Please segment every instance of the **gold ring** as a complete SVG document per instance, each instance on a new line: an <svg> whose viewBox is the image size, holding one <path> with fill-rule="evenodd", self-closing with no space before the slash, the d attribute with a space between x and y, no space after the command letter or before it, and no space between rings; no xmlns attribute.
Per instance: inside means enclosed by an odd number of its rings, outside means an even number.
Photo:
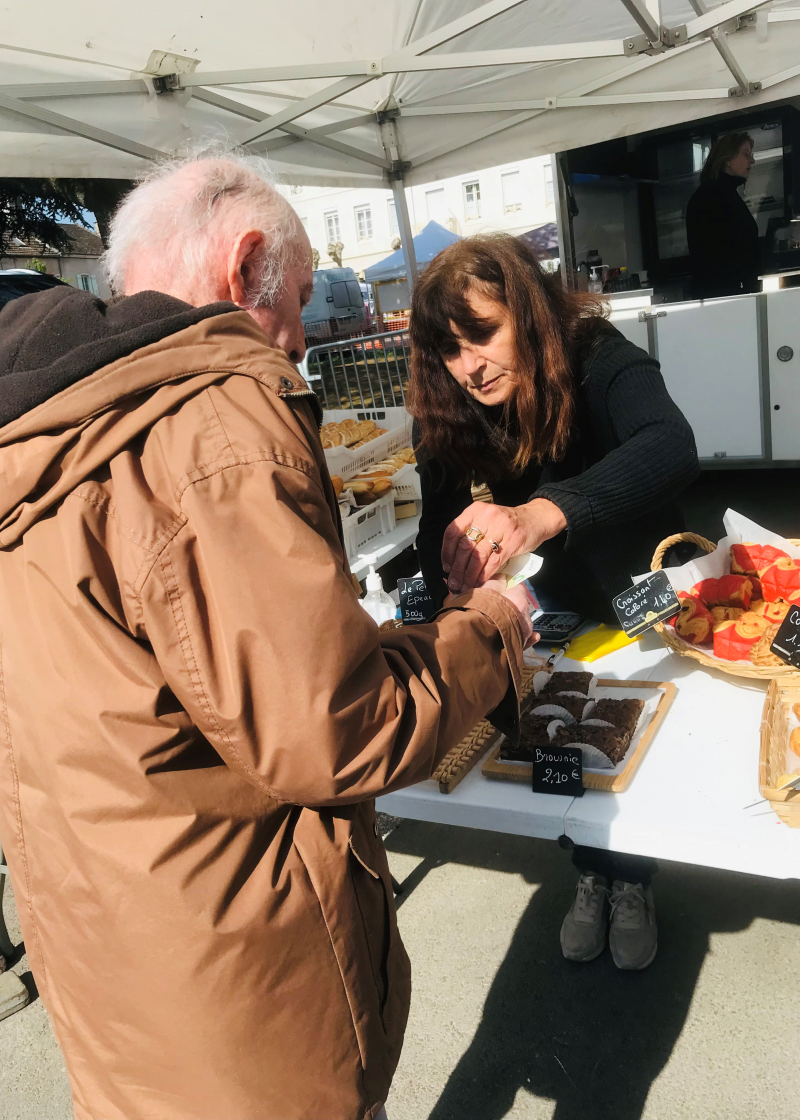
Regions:
<svg viewBox="0 0 800 1120"><path fill-rule="evenodd" d="M484 538L485 534L477 526L472 526L463 534L471 543L479 543Z"/></svg>

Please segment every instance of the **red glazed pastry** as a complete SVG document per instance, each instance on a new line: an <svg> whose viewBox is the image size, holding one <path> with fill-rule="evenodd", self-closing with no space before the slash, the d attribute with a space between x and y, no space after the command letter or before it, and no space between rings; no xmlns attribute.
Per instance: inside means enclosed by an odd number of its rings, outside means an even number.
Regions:
<svg viewBox="0 0 800 1120"><path fill-rule="evenodd" d="M727 575L718 579L710 578L702 580L692 588L690 594L700 598L707 607L722 606L738 607L748 610L750 604L753 586L752 582L748 577L740 575Z"/></svg>
<svg viewBox="0 0 800 1120"><path fill-rule="evenodd" d="M789 604L781 600L770 602L760 599L751 601L751 611L757 615L763 618L769 623L778 623L782 622L789 610Z"/></svg>
<svg viewBox="0 0 800 1120"><path fill-rule="evenodd" d="M684 640L694 645L709 644L712 638L713 628L713 620L711 614L701 601L696 597L683 592L678 592L677 596L681 604L681 611L672 621L676 631Z"/></svg>
<svg viewBox="0 0 800 1120"><path fill-rule="evenodd" d="M772 563L779 559L789 557L785 552L772 546L746 542L731 546L731 555L730 568L732 574L760 575L762 571Z"/></svg>
<svg viewBox="0 0 800 1120"><path fill-rule="evenodd" d="M761 618L757 623L741 619L727 621L714 625L713 642L713 649L716 656L728 660L749 660L752 647L760 640L764 631Z"/></svg>
<svg viewBox="0 0 800 1120"><path fill-rule="evenodd" d="M789 601L795 593L800 592L800 564L788 557L783 557L773 563L761 573L761 582L763 597L766 601L774 602L781 598Z"/></svg>

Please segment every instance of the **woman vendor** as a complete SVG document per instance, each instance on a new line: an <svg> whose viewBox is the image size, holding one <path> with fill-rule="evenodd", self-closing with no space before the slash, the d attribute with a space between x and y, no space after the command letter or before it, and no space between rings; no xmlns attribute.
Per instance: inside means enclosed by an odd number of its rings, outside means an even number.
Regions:
<svg viewBox="0 0 800 1120"><path fill-rule="evenodd" d="M760 290L759 276L761 263L758 225L739 190L745 186L754 164L752 137L745 132L734 132L719 138L712 147L703 167L700 185L689 201L686 214L686 226L692 276L692 292L695 299L702 299L756 292Z"/></svg>
<svg viewBox="0 0 800 1120"><path fill-rule="evenodd" d="M648 570L657 543L683 527L674 499L700 473L692 430L667 392L657 363L612 327L594 297L565 291L558 277L544 272L523 242L505 234L464 239L445 249L421 275L414 290L410 330L413 366L408 406L413 416L424 507L417 544L426 587L437 606L451 593L484 583L515 555L534 550L545 559L535 586L560 606L618 626L610 600L631 585L632 575ZM617 967L639 969L650 963L656 952L655 916L649 882L654 862L591 849L574 849L580 875L575 898L561 930L562 951L569 960L590 960L603 951L611 909L611 947ZM495 504L472 502L471 483L487 483Z"/></svg>

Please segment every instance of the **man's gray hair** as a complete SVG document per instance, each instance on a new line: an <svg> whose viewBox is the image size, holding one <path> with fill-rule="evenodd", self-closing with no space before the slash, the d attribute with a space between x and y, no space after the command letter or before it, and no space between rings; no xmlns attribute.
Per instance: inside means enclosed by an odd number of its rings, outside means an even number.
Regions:
<svg viewBox="0 0 800 1120"><path fill-rule="evenodd" d="M294 259L299 221L290 205L278 191L266 160L234 151L207 149L156 165L122 201L111 222L108 248L103 257L104 272L114 293L124 294L126 269L132 254L148 251L158 255L169 278L181 282L210 271L219 238L227 233L232 236L249 228L262 230L266 244L260 283L248 296L249 307L272 307L278 302L284 289L284 274Z"/></svg>

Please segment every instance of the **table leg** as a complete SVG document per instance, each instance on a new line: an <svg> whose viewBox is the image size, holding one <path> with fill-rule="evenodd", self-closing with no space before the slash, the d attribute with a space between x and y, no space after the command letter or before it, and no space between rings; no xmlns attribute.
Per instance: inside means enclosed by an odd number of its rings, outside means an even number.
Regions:
<svg viewBox="0 0 800 1120"><path fill-rule="evenodd" d="M8 873L7 869L4 864L2 848L0 846L0 957L5 958L6 961L10 959L14 951L14 947L9 937L3 914L2 903L6 877ZM4 970L0 967L0 971Z"/></svg>

